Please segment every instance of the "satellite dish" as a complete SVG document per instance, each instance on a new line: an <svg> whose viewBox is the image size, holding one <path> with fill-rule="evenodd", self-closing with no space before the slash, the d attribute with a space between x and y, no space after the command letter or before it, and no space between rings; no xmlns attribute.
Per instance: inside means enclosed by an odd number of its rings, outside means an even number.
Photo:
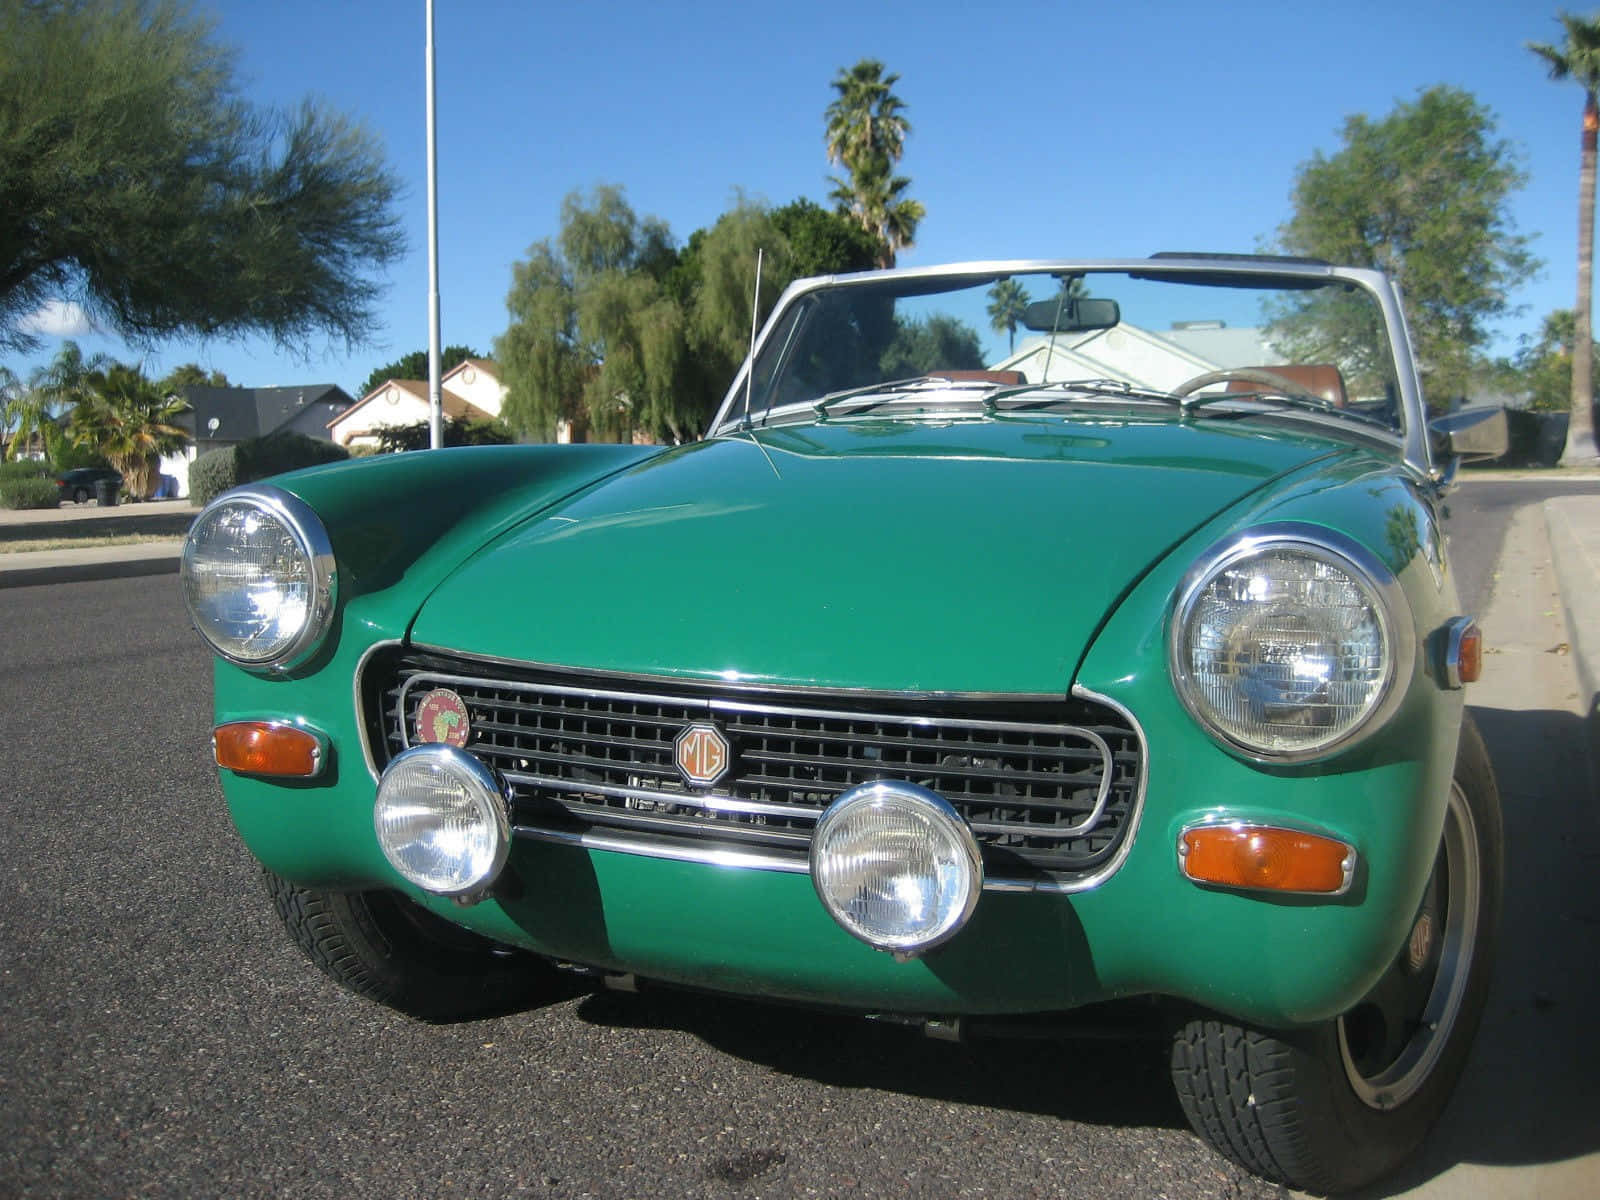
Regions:
<svg viewBox="0 0 1600 1200"><path fill-rule="evenodd" d="M208 420L206 428L210 434L215 434L221 423L219 417L213 417Z"/></svg>

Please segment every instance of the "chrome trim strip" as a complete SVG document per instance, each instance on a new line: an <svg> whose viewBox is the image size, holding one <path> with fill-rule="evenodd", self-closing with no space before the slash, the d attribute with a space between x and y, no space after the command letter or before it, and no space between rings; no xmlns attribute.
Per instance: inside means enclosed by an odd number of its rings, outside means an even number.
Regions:
<svg viewBox="0 0 1600 1200"><path fill-rule="evenodd" d="M377 654L388 649L405 646L401 639L388 639L371 644L359 658L352 676L354 709L358 736L365 763L374 783L380 782L381 772L376 762L375 749L369 737L369 716L377 716L381 726L381 716L366 712L363 694L363 685L371 659Z"/></svg>
<svg viewBox="0 0 1600 1200"><path fill-rule="evenodd" d="M663 792L640 787L627 787L591 783L502 769L500 773L507 781L559 789L566 792L589 792L625 799L635 799L713 811L769 815L793 819L820 818L826 808L803 806L787 806L693 792Z"/></svg>
<svg viewBox="0 0 1600 1200"><path fill-rule="evenodd" d="M1212 816L1185 825L1179 832L1176 849L1179 873L1186 880L1199 886L1220 888L1243 893L1270 895L1299 895L1329 898L1343 897L1350 890L1359 860L1359 852L1347 838L1327 830L1308 825L1243 819L1224 816ZM1306 891L1224 884L1190 876L1185 868L1187 849L1184 843L1185 836L1195 830L1216 827L1250 830L1273 830L1292 833L1300 833L1337 843L1345 848L1345 855L1341 864L1342 882L1338 890L1331 892Z"/></svg>
<svg viewBox="0 0 1600 1200"><path fill-rule="evenodd" d="M1409 603L1398 580L1385 564L1359 542L1331 529L1300 522L1272 522L1232 533L1204 550L1189 569L1179 587L1166 634L1169 675L1182 704L1201 729L1231 753L1258 763L1294 764L1323 760L1343 751L1382 727L1404 699L1416 669L1417 644ZM1371 591L1388 655L1388 673L1378 697L1352 727L1333 739L1299 751L1265 751L1237 740L1206 718L1194 696L1194 685L1180 657L1180 636L1204 587L1223 569L1260 552L1281 547L1308 550L1315 556L1325 557Z"/></svg>
<svg viewBox="0 0 1600 1200"><path fill-rule="evenodd" d="M513 836L589 850L603 851L703 865L802 874L810 873L805 859L754 850L747 851L689 843L670 844L660 841L645 842L636 838L626 838L591 830L580 833L517 825L512 827Z"/></svg>
<svg viewBox="0 0 1600 1200"><path fill-rule="evenodd" d="M428 643L412 642L409 648L421 654L434 654L455 659L536 672L541 671L577 677L593 677L661 686L679 686L691 690L753 692L767 693L780 692L798 695L845 695L862 698L901 699L911 701L1014 701L1020 703L1058 702L1063 698L1060 692L948 691L914 691L775 683L740 677L731 679L664 675L590 668L466 652Z"/></svg>
<svg viewBox="0 0 1600 1200"><path fill-rule="evenodd" d="M514 824L511 829L513 837L582 849L659 859L696 865L808 875L810 868L806 858L760 849L742 850L705 844L648 840L593 830L581 832L555 830ZM1084 883L1066 884L1051 880L985 876L981 891L1012 894L1064 894L1084 890L1105 879L1126 856L1119 856L1108 868Z"/></svg>

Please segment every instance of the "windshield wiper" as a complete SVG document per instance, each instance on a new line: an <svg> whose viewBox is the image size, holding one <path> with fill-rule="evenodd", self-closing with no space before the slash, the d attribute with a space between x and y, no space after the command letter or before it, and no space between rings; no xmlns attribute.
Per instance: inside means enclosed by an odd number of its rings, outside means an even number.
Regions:
<svg viewBox="0 0 1600 1200"><path fill-rule="evenodd" d="M882 393L883 399L865 406L859 411L866 411L915 391L928 390L970 390L992 386L981 382L965 380L955 380L937 375L921 375L897 380L880 382L827 394L812 402L812 407L819 416L826 416L829 408L836 404L852 399Z"/></svg>
<svg viewBox="0 0 1600 1200"><path fill-rule="evenodd" d="M1019 385L998 389L985 398L986 409L993 412L1000 401L1045 390L1086 393L1092 395L1110 396L1157 400L1169 403L1179 403L1179 399L1167 392L1135 385L1120 380L1106 379L1060 381ZM1054 396L1034 402L1013 406L1014 411L1048 407L1061 402L1065 397Z"/></svg>
<svg viewBox="0 0 1600 1200"><path fill-rule="evenodd" d="M1242 400L1269 407L1305 410L1336 417L1341 420L1356 420L1392 432L1392 426L1385 420L1351 408L1338 406L1322 398L1302 393L1266 389L1261 391L1211 393L1185 397L1179 402L1184 415L1217 402ZM1253 415L1261 410L1254 408L1212 410L1211 415L1241 417Z"/></svg>

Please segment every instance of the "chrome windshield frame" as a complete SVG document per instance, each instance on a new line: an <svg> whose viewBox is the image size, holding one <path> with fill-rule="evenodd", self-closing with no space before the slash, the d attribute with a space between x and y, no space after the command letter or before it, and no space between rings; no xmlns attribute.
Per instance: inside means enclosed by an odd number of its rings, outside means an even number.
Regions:
<svg viewBox="0 0 1600 1200"><path fill-rule="evenodd" d="M743 411L747 375L791 307L808 295L824 289L875 285L886 281L946 278L957 284L966 279L975 283L989 277L1033 273L1151 273L1237 276L1241 279L1259 279L1265 288L1275 280L1294 281L1317 280L1341 281L1360 288L1374 299L1382 313L1398 386L1401 429L1394 438L1403 462L1422 478L1432 478L1434 471L1424 403L1420 391L1410 335L1398 288L1382 271L1267 257L1164 256L1141 259L1043 259L987 260L803 278L789 284L764 323L748 357L737 372L707 432L708 438L746 430L747 418ZM809 401L771 409L772 414L813 411Z"/></svg>

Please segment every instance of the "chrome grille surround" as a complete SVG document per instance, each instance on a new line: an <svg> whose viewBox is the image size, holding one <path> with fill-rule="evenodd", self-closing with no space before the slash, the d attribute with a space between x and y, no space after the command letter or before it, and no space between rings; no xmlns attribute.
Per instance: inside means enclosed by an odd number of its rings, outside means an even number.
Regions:
<svg viewBox="0 0 1600 1200"><path fill-rule="evenodd" d="M832 798L857 783L884 778L920 783L944 796L969 823L983 850L988 890L1076 891L1096 885L1119 867L1131 842L1143 796L1145 742L1133 716L1104 698L894 694L751 688L676 679L616 676L386 646L368 657L359 686L375 768L412 744L416 701L433 687L451 688L467 703L473 732L466 748L510 785L514 834L547 841L738 867L804 872L812 828ZM686 726L715 723L732 745L732 768L711 787L691 785L675 765L675 738Z"/></svg>

